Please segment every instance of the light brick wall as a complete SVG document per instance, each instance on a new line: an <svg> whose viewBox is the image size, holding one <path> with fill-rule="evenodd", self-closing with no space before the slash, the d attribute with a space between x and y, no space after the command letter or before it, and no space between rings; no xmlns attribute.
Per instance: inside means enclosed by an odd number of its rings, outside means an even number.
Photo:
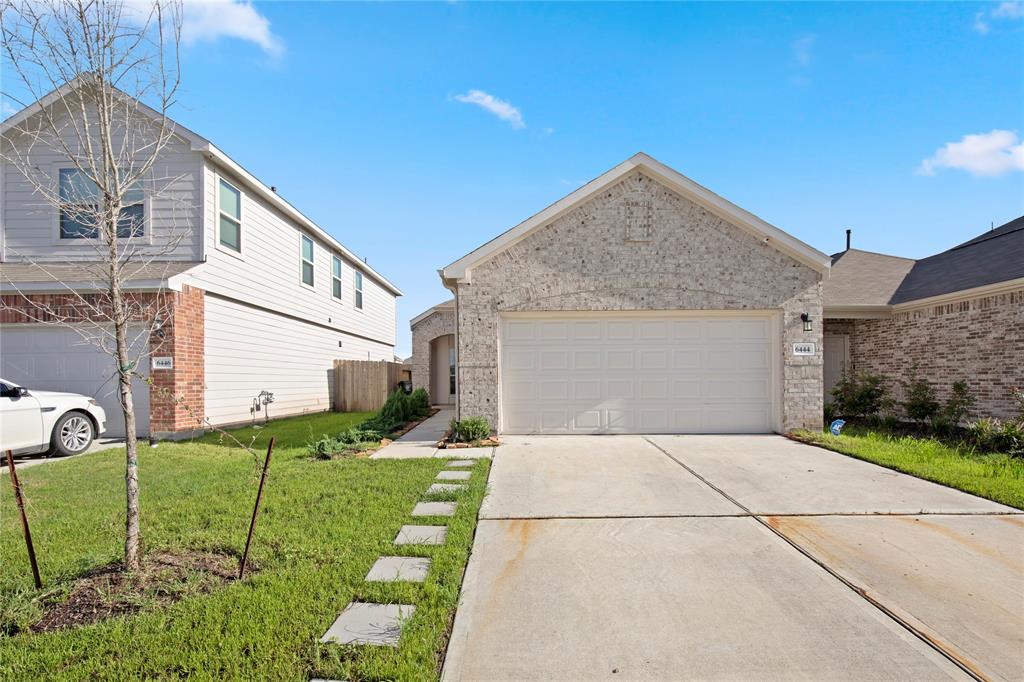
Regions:
<svg viewBox="0 0 1024 682"><path fill-rule="evenodd" d="M831 333L850 333L851 361L854 369L881 375L897 400L903 399L902 382L911 366L917 363L919 375L934 385L940 401L948 398L953 382L965 380L979 401L975 409L977 416L1012 417L1017 413L1011 397L1011 388L1024 386L1024 288L1016 291L895 313L891 319L827 320L825 330Z"/></svg>
<svg viewBox="0 0 1024 682"><path fill-rule="evenodd" d="M412 327L412 380L414 388L424 388L431 392L430 380L431 348L431 342L438 337L455 333L455 315L453 309L443 309L435 311Z"/></svg>
<svg viewBox="0 0 1024 682"><path fill-rule="evenodd" d="M501 312L526 311L708 310L780 310L784 319L781 346L783 366L783 429L820 428L822 417L822 311L820 274L785 255L768 244L680 196L638 171L472 270L471 283L458 284L458 403L461 416L485 415L497 428L500 414L498 374L498 319ZM627 240L623 217L624 195L638 192L653 199L654 221L651 239L644 241ZM793 342L816 342L817 355L797 358L791 352ZM803 332L799 315L805 311L815 320L812 332Z"/></svg>

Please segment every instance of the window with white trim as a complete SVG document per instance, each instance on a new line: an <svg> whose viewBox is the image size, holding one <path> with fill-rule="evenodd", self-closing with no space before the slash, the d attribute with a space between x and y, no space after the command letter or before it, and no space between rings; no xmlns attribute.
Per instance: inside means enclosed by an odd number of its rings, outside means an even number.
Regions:
<svg viewBox="0 0 1024 682"><path fill-rule="evenodd" d="M342 261L338 256L334 255L332 258L332 296L335 298L340 300L342 297Z"/></svg>
<svg viewBox="0 0 1024 682"><path fill-rule="evenodd" d="M95 239L99 237L100 205L100 193L95 183L77 168L60 168L58 172L58 190L60 202L59 229L59 239ZM144 194L141 181L137 181L123 193L123 205L119 213L117 224L117 239L138 238L144 236L145 209Z"/></svg>
<svg viewBox="0 0 1024 682"><path fill-rule="evenodd" d="M355 273L355 306L358 310L363 308L363 277L361 272L357 271Z"/></svg>
<svg viewBox="0 0 1024 682"><path fill-rule="evenodd" d="M303 283L310 286L314 286L314 245L312 239L305 235L301 235L301 269L302 267L301 278Z"/></svg>
<svg viewBox="0 0 1024 682"><path fill-rule="evenodd" d="M219 179L219 244L237 252L241 253L241 194L239 190L223 179Z"/></svg>

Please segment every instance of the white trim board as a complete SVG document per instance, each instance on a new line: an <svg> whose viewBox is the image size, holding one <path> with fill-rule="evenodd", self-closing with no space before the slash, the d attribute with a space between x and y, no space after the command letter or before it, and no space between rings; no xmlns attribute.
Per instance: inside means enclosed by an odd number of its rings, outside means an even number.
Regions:
<svg viewBox="0 0 1024 682"><path fill-rule="evenodd" d="M442 269L439 273L445 282L455 281L470 282L472 268L482 263L543 227L637 169L644 171L674 191L757 237L798 261L827 276L831 266L831 257L819 251L728 201L642 152L637 154L516 226Z"/></svg>

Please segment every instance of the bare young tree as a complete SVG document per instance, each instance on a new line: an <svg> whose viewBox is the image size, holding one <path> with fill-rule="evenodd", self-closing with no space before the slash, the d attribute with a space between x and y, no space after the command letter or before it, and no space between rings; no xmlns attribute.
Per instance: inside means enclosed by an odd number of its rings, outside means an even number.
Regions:
<svg viewBox="0 0 1024 682"><path fill-rule="evenodd" d="M68 326L113 357L126 435L126 512L124 565L130 571L141 567L138 453L132 377L144 375L139 363L167 316L167 293L141 295L131 291L130 282L144 272L151 278L177 247L184 231L164 233L159 240L143 232L142 199L160 195L174 185L175 177L159 177L160 158L175 138L175 125L168 117L180 80L179 50L181 22L181 0L0 0L0 32L4 44L5 97L31 108L29 114L3 133L1 160L25 178L40 205L58 213L61 236L92 247L75 267L89 273L92 287L70 286L44 303L23 292L17 310L32 321ZM56 282L63 282L63 264L44 258L9 254ZM39 159L60 158L61 169Z"/></svg>

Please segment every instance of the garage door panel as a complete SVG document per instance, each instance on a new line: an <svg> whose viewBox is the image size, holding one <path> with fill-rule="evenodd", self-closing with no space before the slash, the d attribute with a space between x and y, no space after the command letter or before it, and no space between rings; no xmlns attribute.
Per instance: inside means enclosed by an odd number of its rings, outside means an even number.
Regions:
<svg viewBox="0 0 1024 682"><path fill-rule="evenodd" d="M680 319L627 315L597 319L567 314L565 318L504 319L501 328L502 430L508 433L603 433L770 432L774 411L772 359L775 355L771 318L747 314L695 316Z"/></svg>
<svg viewBox="0 0 1024 682"><path fill-rule="evenodd" d="M32 325L3 325L0 329L0 375L8 379L31 389L70 392L94 397L108 415L106 436L117 437L125 435L114 362L112 358L84 339L73 329ZM138 435L145 436L149 434L149 386L141 379L134 379L133 389ZM145 343L146 336L136 332L128 337L137 340L137 344ZM143 356L143 367L147 366L148 360Z"/></svg>

